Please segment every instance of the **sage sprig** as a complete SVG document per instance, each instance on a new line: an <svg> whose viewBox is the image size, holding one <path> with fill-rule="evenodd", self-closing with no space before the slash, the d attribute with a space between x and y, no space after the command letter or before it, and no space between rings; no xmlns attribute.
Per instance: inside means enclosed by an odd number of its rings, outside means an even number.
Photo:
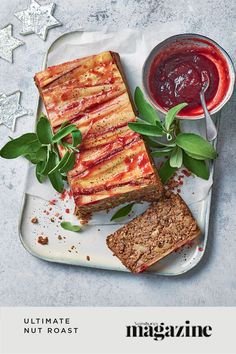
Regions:
<svg viewBox="0 0 236 354"><path fill-rule="evenodd" d="M129 128L138 133L142 134L146 142L152 149L152 155L155 157L167 157L167 159L159 170L159 172L162 182L166 183L181 166L185 166L190 171L197 176L207 180L209 177L209 173L208 160L214 160L217 156L217 152L213 146L201 136L193 133L181 132L180 123L176 116L188 103L182 103L170 109L167 113L163 122L154 109L146 100L142 92L139 87L137 87L134 96L136 105L140 115L136 122L129 123Z"/></svg>
<svg viewBox="0 0 236 354"><path fill-rule="evenodd" d="M41 114L38 120L35 133L27 133L18 138L10 140L0 151L0 156L7 159L13 159L22 156L29 160L31 163L36 165L35 172L37 180L42 184L48 177L55 191L62 192L64 188L64 180L66 180L66 173L72 169L75 163L76 157L76 153L82 141L82 135L79 129L73 124L63 123L54 135L48 118L43 114ZM64 155L61 157L59 153L60 146L64 148ZM71 143L68 143L66 138L71 134Z"/></svg>

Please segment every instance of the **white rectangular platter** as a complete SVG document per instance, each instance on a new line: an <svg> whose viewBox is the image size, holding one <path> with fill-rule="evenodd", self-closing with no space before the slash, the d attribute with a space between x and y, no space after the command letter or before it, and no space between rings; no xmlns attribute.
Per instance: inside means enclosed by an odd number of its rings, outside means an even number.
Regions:
<svg viewBox="0 0 236 354"><path fill-rule="evenodd" d="M31 254L45 260L55 262L97 268L121 271L128 271L106 246L106 237L131 219L146 209L147 203L136 206L132 214L120 223L110 223L110 216L115 212L116 208L108 213L104 212L97 213L90 223L83 227L83 232L77 233L63 230L60 226L61 220L77 222L73 214L73 201L67 192L64 196L52 194L51 198L47 198L39 193L34 193L34 186L30 186L32 179L28 177L26 183L26 191L23 199L19 230L20 238L24 246ZM202 235L192 243L171 254L150 268L148 272L163 275L178 275L186 272L198 264L203 256L207 243L210 208L212 188L210 183L209 188L202 198L194 198L191 202L191 196L188 196L188 204L202 231ZM62 36L52 44L47 53L44 61L43 68L65 61L58 55L62 50L68 60L99 52L96 47L106 50L113 50L119 52L121 56L121 61L124 65L126 73L133 68L128 66L131 61L128 53L123 57L121 53L127 51L127 46L119 51L119 46L126 46L121 40L122 36L117 36L117 41L113 40L114 34L105 34L101 35L87 32L85 38L80 39L84 32L74 32ZM134 76L127 75L132 91L136 85L140 85L140 76L136 81ZM47 245L38 244L37 240L40 235L47 236L49 240ZM127 35L123 35L124 40L130 40L129 36L138 35L135 31L129 31ZM39 113L44 109L40 98L37 111ZM194 195L194 178L188 192ZM215 117L217 126L219 124L220 113ZM214 165L211 165L211 180L214 172ZM31 223L34 217L38 218L38 223ZM140 55L139 49L132 55ZM94 50L94 40L97 42ZM68 56L64 53L68 50ZM141 65L138 69L141 73ZM197 124L203 124L200 120ZM109 44L113 41L114 45Z"/></svg>

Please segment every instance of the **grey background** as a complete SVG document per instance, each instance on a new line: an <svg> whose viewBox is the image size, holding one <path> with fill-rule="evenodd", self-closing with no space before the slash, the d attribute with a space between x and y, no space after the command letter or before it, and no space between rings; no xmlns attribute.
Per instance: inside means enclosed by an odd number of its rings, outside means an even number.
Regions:
<svg viewBox="0 0 236 354"><path fill-rule="evenodd" d="M180 306L225 306L236 305L236 217L235 213L236 203L236 161L235 157L236 145L236 94L224 109L221 123L218 146L220 155L217 160L211 213L209 242L204 258L199 266L185 275L171 278L147 275L135 276L128 274L47 263L33 257L24 250L19 241L17 228L27 164L21 159L10 161L0 160L0 214L0 305L5 306L153 306L175 305ZM95 29L105 25L112 30L118 30L126 27L135 28L145 28L153 24L175 21L181 21L186 32L194 32L207 35L219 42L230 54L236 63L236 1L228 0L177 0L161 1L143 0L112 0L94 1L76 0L55 0L57 7L54 14L64 25L49 31L48 40L44 42L34 35L23 37L19 35L21 24L14 16L14 12L19 11L27 7L29 0L1 0L0 27L12 22L14 26L14 35L27 43L14 52L14 65L0 59L0 92L10 93L18 89L23 92L22 105L35 111L38 93L34 86L32 78L35 72L40 70L44 54L51 42L63 33L83 27L87 29ZM18 119L14 136L31 131L34 125L34 118L29 116ZM7 141L10 130L0 125L0 139L1 145ZM51 2L40 0L41 4Z"/></svg>

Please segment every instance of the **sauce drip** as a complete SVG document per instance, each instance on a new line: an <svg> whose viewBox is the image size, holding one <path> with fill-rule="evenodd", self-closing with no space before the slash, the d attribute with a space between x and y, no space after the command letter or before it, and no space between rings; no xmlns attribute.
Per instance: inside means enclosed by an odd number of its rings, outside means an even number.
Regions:
<svg viewBox="0 0 236 354"><path fill-rule="evenodd" d="M200 92L203 86L202 73L204 70L209 77L209 86L205 93L206 102L210 102L215 97L219 84L219 74L216 65L206 56L195 51L189 51L189 52L174 54L164 60L157 63L154 61L151 67L149 77L149 87L152 97L157 103L161 107L167 110L176 105L183 102L188 103L188 106L181 111L181 115L185 114L190 115L192 110L201 106L200 97Z"/></svg>

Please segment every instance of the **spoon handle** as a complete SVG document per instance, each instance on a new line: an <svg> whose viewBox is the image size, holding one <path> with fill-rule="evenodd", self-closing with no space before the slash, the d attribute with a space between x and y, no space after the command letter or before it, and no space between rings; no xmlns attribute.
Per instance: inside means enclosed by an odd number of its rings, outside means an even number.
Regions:
<svg viewBox="0 0 236 354"><path fill-rule="evenodd" d="M205 100L204 93L201 93L200 96L200 98L203 109L205 115L206 129L206 137L208 141L213 141L217 136L217 130L215 125L211 117L207 108L206 102Z"/></svg>

